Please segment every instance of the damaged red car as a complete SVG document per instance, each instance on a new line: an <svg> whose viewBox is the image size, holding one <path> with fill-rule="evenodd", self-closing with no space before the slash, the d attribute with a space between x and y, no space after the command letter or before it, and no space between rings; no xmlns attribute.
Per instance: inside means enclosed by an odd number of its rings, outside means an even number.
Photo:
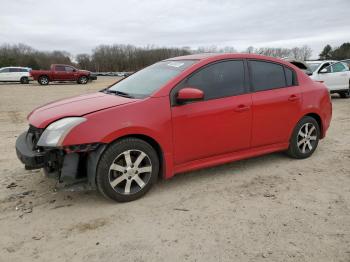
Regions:
<svg viewBox="0 0 350 262"><path fill-rule="evenodd" d="M54 102L36 109L28 115L29 129L18 137L16 147L18 157L24 164L26 169L42 169L50 177L54 177L62 181L87 181L91 187L95 188L104 196L120 202L134 200L145 194L160 177L169 178L178 173L212 166L278 151L285 151L293 158L301 159L311 156L316 149L320 139L324 138L331 121L332 109L330 98L327 88L321 83L312 80L298 68L285 61L268 57L250 54L201 54L173 58L156 63L96 93L79 96Z"/></svg>

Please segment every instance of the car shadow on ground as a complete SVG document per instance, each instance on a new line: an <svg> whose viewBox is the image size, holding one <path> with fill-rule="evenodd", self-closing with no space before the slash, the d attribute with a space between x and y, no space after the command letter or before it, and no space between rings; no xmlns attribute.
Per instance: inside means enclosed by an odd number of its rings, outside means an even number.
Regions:
<svg viewBox="0 0 350 262"><path fill-rule="evenodd" d="M213 183L227 179L232 179L232 176L239 176L242 172L247 173L250 169L252 173L256 173L257 169L262 170L271 168L271 165L279 166L291 161L298 161L290 158L281 152L279 152L252 158L233 162L208 168L177 174L173 177L169 179L163 179L159 178L157 182L151 190L144 196L140 199L135 201L142 201L142 198L146 201L150 201L154 198L164 198L163 194L173 194L181 192L188 192L188 189L200 183L204 186L202 190L206 190L208 184ZM119 203L106 199L99 194L96 190L82 190L72 191L70 187L67 188L58 190L57 194L65 195L67 192L75 195L74 199L76 200L74 204L81 205L89 205L86 200L93 201L99 204L114 205ZM247 177L248 181L251 178Z"/></svg>

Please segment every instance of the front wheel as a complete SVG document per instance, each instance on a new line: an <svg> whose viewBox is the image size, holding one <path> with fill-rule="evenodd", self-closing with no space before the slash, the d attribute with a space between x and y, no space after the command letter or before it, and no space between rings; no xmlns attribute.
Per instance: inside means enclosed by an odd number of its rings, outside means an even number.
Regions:
<svg viewBox="0 0 350 262"><path fill-rule="evenodd" d="M343 98L349 98L350 96L350 86L349 89L346 91L339 92L340 97Z"/></svg>
<svg viewBox="0 0 350 262"><path fill-rule="evenodd" d="M317 121L313 118L309 116L306 116L299 121L294 130L292 136L290 140L290 144L287 152L289 156L294 158L301 159L311 156L316 149L319 141L320 133L320 128Z"/></svg>
<svg viewBox="0 0 350 262"><path fill-rule="evenodd" d="M141 139L133 138L128 138L116 142L110 145L108 149L105 151L100 160L97 169L96 180L98 191L104 196L119 202L126 202L135 200L141 197L150 189L157 179L159 171L159 160L156 152L151 145Z"/></svg>
<svg viewBox="0 0 350 262"><path fill-rule="evenodd" d="M49 78L46 76L40 76L38 80L39 84L42 85L48 85L49 83Z"/></svg>
<svg viewBox="0 0 350 262"><path fill-rule="evenodd" d="M81 84L87 84L88 80L89 79L85 76L82 76L78 79L78 83Z"/></svg>

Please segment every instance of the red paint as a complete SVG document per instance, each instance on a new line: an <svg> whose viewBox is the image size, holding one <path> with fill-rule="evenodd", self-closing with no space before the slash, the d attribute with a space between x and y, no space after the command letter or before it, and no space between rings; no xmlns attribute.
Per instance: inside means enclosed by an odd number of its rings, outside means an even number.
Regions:
<svg viewBox="0 0 350 262"><path fill-rule="evenodd" d="M85 95L59 101L34 110L28 117L30 124L43 129L50 123L58 119L69 116L84 116L88 120L73 128L64 140L62 146L100 142L105 143L110 143L125 136L142 135L151 138L158 143L162 151L164 164L164 177L168 178L177 173L220 164L241 159L287 149L292 131L298 121L307 114L316 114L321 120L322 139L324 137L331 121L332 109L329 95L326 88L323 84L313 81L305 74L296 67L289 63L281 60L257 55L245 54L223 54L219 55L195 55L188 57L180 57L174 59L198 59L199 61L166 84L148 98L140 99L132 99L101 93ZM289 87L246 94L242 95L210 100L204 100L171 107L170 98L170 92L179 82L199 68L213 62L225 59L250 59L248 58L276 62L296 70L298 85ZM197 99L202 95L195 89L189 88L178 95L183 98L190 99Z"/></svg>

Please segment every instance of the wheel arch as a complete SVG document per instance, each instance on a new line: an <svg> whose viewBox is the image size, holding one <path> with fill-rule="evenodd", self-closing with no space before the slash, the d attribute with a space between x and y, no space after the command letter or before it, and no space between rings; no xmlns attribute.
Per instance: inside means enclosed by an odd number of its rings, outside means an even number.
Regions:
<svg viewBox="0 0 350 262"><path fill-rule="evenodd" d="M317 122L319 126L320 130L321 137L319 138L323 138L324 136L324 129L322 120L319 114L312 112L310 113L308 113L304 115L301 119L306 116L308 116L314 118Z"/></svg>
<svg viewBox="0 0 350 262"><path fill-rule="evenodd" d="M164 152L160 144L157 140L150 136L144 134L140 134L137 133L133 134L129 134L121 136L115 139L108 144L111 144L117 141L128 138L137 138L143 140L151 145L155 150L157 154L159 161L159 178L163 178L165 173L165 162Z"/></svg>
<svg viewBox="0 0 350 262"><path fill-rule="evenodd" d="M42 74L38 76L38 80L42 77L47 77L49 81L51 80L49 76L50 75L44 74Z"/></svg>

